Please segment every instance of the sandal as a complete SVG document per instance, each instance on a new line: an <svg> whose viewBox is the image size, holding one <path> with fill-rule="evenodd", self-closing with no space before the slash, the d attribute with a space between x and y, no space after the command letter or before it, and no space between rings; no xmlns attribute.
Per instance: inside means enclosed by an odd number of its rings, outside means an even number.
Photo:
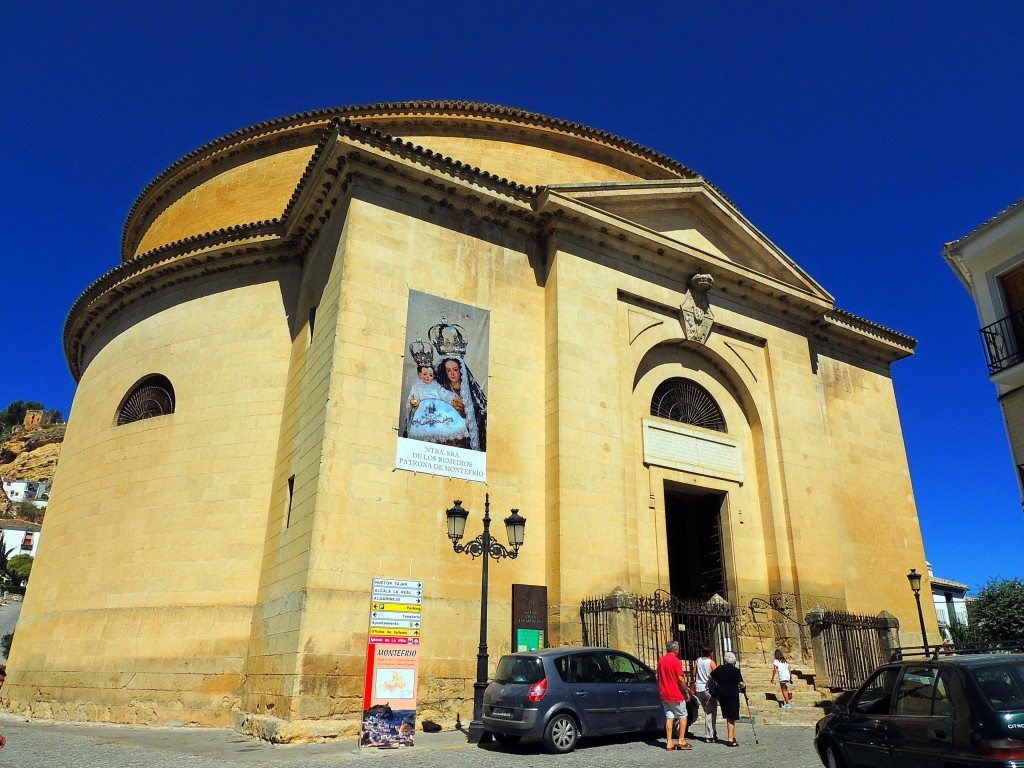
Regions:
<svg viewBox="0 0 1024 768"><path fill-rule="evenodd" d="M728 747L738 747L738 742L734 740L730 741L728 741L722 742Z"/></svg>
<svg viewBox="0 0 1024 768"><path fill-rule="evenodd" d="M687 741L686 743L676 745L675 749L680 750L693 750L693 745Z"/></svg>

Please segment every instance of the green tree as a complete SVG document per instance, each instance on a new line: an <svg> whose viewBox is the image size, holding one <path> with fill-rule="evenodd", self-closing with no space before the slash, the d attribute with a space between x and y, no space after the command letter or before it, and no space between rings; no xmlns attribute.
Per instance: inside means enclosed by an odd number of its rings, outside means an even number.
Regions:
<svg viewBox="0 0 1024 768"><path fill-rule="evenodd" d="M35 522L39 520L43 517L43 510L36 508L35 505L27 501L22 501L14 505L15 515L16 517Z"/></svg>
<svg viewBox="0 0 1024 768"><path fill-rule="evenodd" d="M4 658L9 658L11 647L13 640L14 633L13 631L0 637L0 651Z"/></svg>
<svg viewBox="0 0 1024 768"><path fill-rule="evenodd" d="M985 584L970 604L969 613L969 620L988 641L996 642L1024 638L1024 581L1018 578L1009 580L991 580Z"/></svg>
<svg viewBox="0 0 1024 768"><path fill-rule="evenodd" d="M9 559L6 570L15 585L20 585L23 581L27 581L29 577L33 562L33 556L23 553L14 556Z"/></svg>
<svg viewBox="0 0 1024 768"><path fill-rule="evenodd" d="M956 647L962 648L980 645L990 641L979 624L965 624L961 622L952 614L950 618L949 630L952 641Z"/></svg>
<svg viewBox="0 0 1024 768"><path fill-rule="evenodd" d="M46 411L48 417L51 424L56 424L63 423L64 419L62 412L58 409L54 408Z"/></svg>
<svg viewBox="0 0 1024 768"><path fill-rule="evenodd" d="M4 409L0 413L0 432L10 432L13 427L23 423L27 410L43 410L45 406L41 403L34 401L20 401L13 401Z"/></svg>
<svg viewBox="0 0 1024 768"><path fill-rule="evenodd" d="M11 554L16 549L13 547L7 550L4 538L4 534L0 531L0 576L7 573L7 565Z"/></svg>

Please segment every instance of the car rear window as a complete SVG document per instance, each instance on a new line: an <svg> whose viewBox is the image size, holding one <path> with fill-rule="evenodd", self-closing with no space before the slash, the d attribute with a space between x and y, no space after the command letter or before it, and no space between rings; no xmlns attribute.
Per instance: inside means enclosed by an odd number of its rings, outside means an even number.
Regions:
<svg viewBox="0 0 1024 768"><path fill-rule="evenodd" d="M1006 712L1024 710L1024 662L1018 661L1012 663L975 669L973 673L983 693L997 711Z"/></svg>
<svg viewBox="0 0 1024 768"><path fill-rule="evenodd" d="M494 681L502 684L513 683L533 684L540 681L544 676L541 658L525 656L506 655L500 659L494 677Z"/></svg>

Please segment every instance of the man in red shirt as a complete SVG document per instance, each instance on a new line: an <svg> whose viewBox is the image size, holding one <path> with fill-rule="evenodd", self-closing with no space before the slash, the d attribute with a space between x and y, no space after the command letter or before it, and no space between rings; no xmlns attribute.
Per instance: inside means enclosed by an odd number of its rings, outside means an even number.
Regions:
<svg viewBox="0 0 1024 768"><path fill-rule="evenodd" d="M657 676L660 695L664 705L666 720L667 750L692 749L692 745L686 741L687 713L685 702L689 695L684 671L679 656L680 644L674 640L668 643L666 654L660 658L657 664ZM679 725L678 743L674 743L674 729L677 721Z"/></svg>

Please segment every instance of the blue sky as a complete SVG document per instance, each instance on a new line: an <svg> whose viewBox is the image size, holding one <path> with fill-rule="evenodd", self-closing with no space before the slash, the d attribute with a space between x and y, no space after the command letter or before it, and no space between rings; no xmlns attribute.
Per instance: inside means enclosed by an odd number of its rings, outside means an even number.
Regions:
<svg viewBox="0 0 1024 768"><path fill-rule="evenodd" d="M2 59L6 83L0 171L3 283L0 313L8 360L0 376L0 408L15 399L34 399L69 413L75 387L62 353L62 327L70 306L89 284L118 263L122 226L135 197L164 167L210 140L259 121L321 107L418 99L461 99L514 106L606 130L663 152L702 174L724 191L750 220L836 297L839 307L919 339L917 355L894 365L893 372L926 548L937 575L978 587L990 578L1024 577L1024 513L993 386L987 379L974 304L941 257L941 248L1024 196L1024 110L1018 77L1024 68L1024 3L607 3L286 4L255 1L243 3L17 3L6 9Z"/></svg>

